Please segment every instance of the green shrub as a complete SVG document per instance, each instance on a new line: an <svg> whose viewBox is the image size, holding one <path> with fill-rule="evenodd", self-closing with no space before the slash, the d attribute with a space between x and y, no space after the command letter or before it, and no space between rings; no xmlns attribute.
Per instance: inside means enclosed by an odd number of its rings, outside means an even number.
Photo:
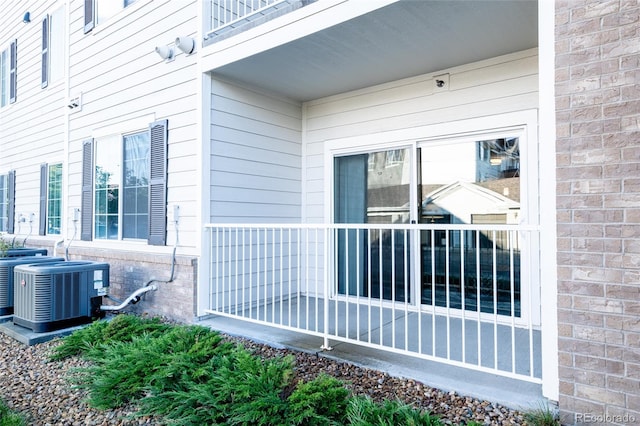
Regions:
<svg viewBox="0 0 640 426"><path fill-rule="evenodd" d="M139 405L138 415L151 415L163 417L169 424L182 425L206 424L211 425L273 425L277 424L315 426L352 425L379 425L436 426L442 424L438 418L396 401L389 401L379 404L366 397L350 397L349 392L338 379L324 375L306 383L293 384L293 357L263 359L239 345L235 346L223 339L218 333L201 326L172 326L155 319L144 319L131 315L119 315L111 321L99 321L68 336L55 350L52 359L60 359L79 354L92 361L92 366L77 370L74 379L79 386L88 390L90 403L97 408L112 408L133 402Z"/></svg>
<svg viewBox="0 0 640 426"><path fill-rule="evenodd" d="M385 401L380 404L376 403L367 397L358 396L351 399L348 407L346 416L350 425L359 426L393 426L397 425L414 426L439 426L443 424L439 418L428 413L415 409L409 405L396 401Z"/></svg>
<svg viewBox="0 0 640 426"><path fill-rule="evenodd" d="M64 338L61 344L53 349L50 359L55 361L82 354L87 352L97 344L101 343L103 340L104 329L108 326L108 322L104 321L96 321L89 325L76 331L70 335Z"/></svg>
<svg viewBox="0 0 640 426"><path fill-rule="evenodd" d="M159 336L168 331L173 326L161 322L159 318L144 319L134 315L124 314L115 316L111 321L96 321L85 327L64 338L62 344L56 347L50 357L53 360L61 360L68 357L84 354L88 354L98 347L115 342L129 342L134 338L146 334L152 336Z"/></svg>
<svg viewBox="0 0 640 426"><path fill-rule="evenodd" d="M290 385L293 372L291 357L264 360L253 355L243 347L237 346L234 350L215 359L211 359L207 366L208 370L200 378L208 377L206 381L200 381L189 378L182 382L182 386L173 390L167 389L145 398L141 401L141 414L159 414L177 425L210 424L243 425L264 425L285 424L286 402L282 397L284 390Z"/></svg>
<svg viewBox="0 0 640 426"><path fill-rule="evenodd" d="M291 384L293 376L293 357L276 358L264 360L252 354L242 347L238 347L230 356L223 357L222 362L207 384L213 388L213 393L220 407L227 417L227 424L234 425L262 425L285 424L286 405L281 393Z"/></svg>
<svg viewBox="0 0 640 426"><path fill-rule="evenodd" d="M175 327L160 336L149 334L134 337L129 341L115 341L97 346L85 355L94 362L93 366L77 371L75 381L81 387L90 390L90 403L97 408L114 408L140 398L149 392L159 393L168 390L174 390L206 374L203 369L210 359L219 357L221 353L228 353L231 349L230 343L223 343L219 334L201 326Z"/></svg>
<svg viewBox="0 0 640 426"><path fill-rule="evenodd" d="M305 383L300 382L288 399L288 419L287 424L296 425L318 426L335 425L341 425L345 423L345 417L348 404L349 392L344 386L342 382L335 378L322 374L313 380Z"/></svg>
<svg viewBox="0 0 640 426"><path fill-rule="evenodd" d="M25 426L26 422L23 416L12 411L2 402L0 400L0 426Z"/></svg>
<svg viewBox="0 0 640 426"><path fill-rule="evenodd" d="M23 247L23 244L15 241L15 238L10 242L0 237L0 257L6 257L7 254L10 249Z"/></svg>

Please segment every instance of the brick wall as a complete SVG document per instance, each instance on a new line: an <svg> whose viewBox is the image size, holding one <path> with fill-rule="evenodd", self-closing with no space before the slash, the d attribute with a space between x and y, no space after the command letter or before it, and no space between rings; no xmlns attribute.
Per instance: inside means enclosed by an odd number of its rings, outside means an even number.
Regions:
<svg viewBox="0 0 640 426"><path fill-rule="evenodd" d="M556 0L556 64L558 288L560 408L564 423L573 423L640 424L640 2L636 0L594 1Z"/></svg>
<svg viewBox="0 0 640 426"><path fill-rule="evenodd" d="M123 300L136 290L145 286L149 280L154 279L166 281L171 277L171 254L162 254L135 252L126 250L100 249L72 245L69 251L70 260L80 259L107 262L110 266L110 281L109 294L119 299ZM126 311L142 314L149 313L184 322L193 322L196 314L195 303L195 295L197 283L197 261L194 257L177 256L174 271L174 281L167 283L157 282L158 290L146 293L139 303L127 306ZM30 238L27 245L31 247L40 247L48 249L50 256L53 252L53 246L51 241ZM59 247L55 255L64 257L64 247ZM118 303L105 301L105 303L117 304Z"/></svg>

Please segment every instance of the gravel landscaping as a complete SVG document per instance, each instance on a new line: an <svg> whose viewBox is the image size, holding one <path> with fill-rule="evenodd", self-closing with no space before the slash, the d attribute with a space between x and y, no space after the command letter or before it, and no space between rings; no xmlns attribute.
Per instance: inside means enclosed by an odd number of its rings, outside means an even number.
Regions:
<svg viewBox="0 0 640 426"><path fill-rule="evenodd" d="M27 347L0 332L0 397L8 407L21 413L26 417L28 425L157 425L162 424L157 418L132 418L136 407L126 407L113 410L97 410L87 404L85 391L73 387L68 381L70 369L88 365L83 359L72 357L62 361L49 361L49 355L53 347L60 344L59 340ZM345 382L352 392L367 395L377 401L385 399L398 399L437 414L444 420L459 424L472 420L495 425L524 425L522 413L489 402L437 390L410 379L394 378L385 373L331 360L311 354L273 348L246 340L233 338L263 357L275 357L290 354L296 358L296 378L308 380L314 378L322 371Z"/></svg>

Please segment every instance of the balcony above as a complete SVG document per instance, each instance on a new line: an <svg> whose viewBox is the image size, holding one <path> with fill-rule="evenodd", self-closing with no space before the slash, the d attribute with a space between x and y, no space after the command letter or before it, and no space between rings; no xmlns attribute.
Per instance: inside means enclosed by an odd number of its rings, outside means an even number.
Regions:
<svg viewBox="0 0 640 426"><path fill-rule="evenodd" d="M298 101L306 101L414 76L436 72L462 65L538 47L538 2L533 0L476 1L472 0L449 1L429 0L318 0L264 22L257 18L245 28L232 36L224 36L224 29L220 28L220 41L205 43L202 54L204 70L223 78L265 90Z"/></svg>
<svg viewBox="0 0 640 426"><path fill-rule="evenodd" d="M213 43L234 35L305 6L317 0L211 0L210 7L211 10L210 29L205 35L205 44Z"/></svg>

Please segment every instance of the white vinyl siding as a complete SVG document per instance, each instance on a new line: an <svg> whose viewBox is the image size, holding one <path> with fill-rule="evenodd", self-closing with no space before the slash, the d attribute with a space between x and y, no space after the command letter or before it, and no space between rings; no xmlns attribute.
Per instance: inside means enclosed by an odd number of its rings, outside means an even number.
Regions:
<svg viewBox="0 0 640 426"><path fill-rule="evenodd" d="M84 4L79 2L70 2L69 9L71 62L70 66L71 96L82 93L82 110L69 114L69 206L81 206L82 142L92 137L97 141L104 135L134 131L127 123L131 121L140 121L146 126L153 121L165 119L169 122L166 201L170 209L175 205L179 205L180 217L178 240L182 251L195 255L200 233L197 217L200 190L197 165L201 162L198 152L199 117L197 113L199 76L197 72L196 56L177 55L176 60L167 64L153 51L156 45L173 43L175 37L193 35L199 3L195 0L182 2L156 2L145 0L137 0L104 25L98 25L87 35L84 31ZM166 234L166 245L172 245L176 240L175 226L169 225ZM136 247L122 241L122 248L132 249ZM91 244L99 246L106 242L93 239ZM151 247L144 243L145 251Z"/></svg>
<svg viewBox="0 0 640 426"><path fill-rule="evenodd" d="M305 103L307 119L305 137L307 155L305 173L306 201L304 222L324 222L325 202L324 160L325 141L335 139L366 135L500 114L537 108L538 100L537 50L533 49L430 74L414 77ZM436 91L433 76L449 72L450 82L448 90Z"/></svg>
<svg viewBox="0 0 640 426"><path fill-rule="evenodd" d="M212 101L211 208L211 221L216 222L299 222L301 197L301 109L299 104L214 79Z"/></svg>
<svg viewBox="0 0 640 426"><path fill-rule="evenodd" d="M50 79L47 90L42 90L42 22L48 14L56 15L59 10L65 10L63 6L64 2L59 0L42 2L3 2L5 8L0 16L0 48L5 54L5 60L0 73L6 79L2 89L6 104L0 111L0 171L14 169L18 177L16 184L15 211L28 217L32 213L36 214L33 234L38 233L38 223L40 223L41 165L45 161L50 164L66 162L65 151L65 134L66 97L61 77L55 86ZM10 43L17 41L16 61L17 69L16 90L17 101L9 105L10 87ZM29 226L15 224L15 231L25 236L29 231ZM27 10L31 15L31 22L25 25L21 18ZM61 11L63 19L66 13Z"/></svg>

